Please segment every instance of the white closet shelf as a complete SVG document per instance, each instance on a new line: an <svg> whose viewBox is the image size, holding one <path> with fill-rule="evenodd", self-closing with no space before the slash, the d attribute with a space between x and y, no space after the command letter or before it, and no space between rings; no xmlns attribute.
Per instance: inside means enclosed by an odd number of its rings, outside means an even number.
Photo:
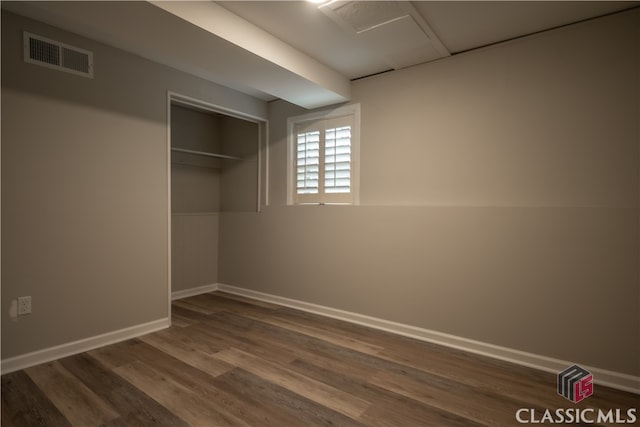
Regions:
<svg viewBox="0 0 640 427"><path fill-rule="evenodd" d="M171 151L179 152L184 153L204 156L218 158L236 160L241 160L241 158L239 157L232 156L214 153L205 152L199 151L180 148L175 147L171 147Z"/></svg>

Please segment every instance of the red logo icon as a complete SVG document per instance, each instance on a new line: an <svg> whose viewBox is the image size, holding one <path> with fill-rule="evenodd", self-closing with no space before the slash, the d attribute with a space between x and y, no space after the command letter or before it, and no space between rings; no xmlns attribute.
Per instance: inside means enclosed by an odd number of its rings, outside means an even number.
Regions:
<svg viewBox="0 0 640 427"><path fill-rule="evenodd" d="M593 394L593 374L577 365L573 365L558 374L558 394L575 403L579 402Z"/></svg>

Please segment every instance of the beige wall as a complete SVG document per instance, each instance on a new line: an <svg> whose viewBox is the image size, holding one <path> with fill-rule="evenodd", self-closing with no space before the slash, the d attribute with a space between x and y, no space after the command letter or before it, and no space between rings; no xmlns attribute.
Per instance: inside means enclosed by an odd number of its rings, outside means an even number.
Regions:
<svg viewBox="0 0 640 427"><path fill-rule="evenodd" d="M223 152L231 156L237 157L241 160L224 160L221 172L221 210L229 212L253 212L257 211L258 167L258 157L259 127L256 123L228 116L221 119L221 141Z"/></svg>
<svg viewBox="0 0 640 427"><path fill-rule="evenodd" d="M639 269L640 119L639 13L633 12L593 21L353 83L353 101L362 104L361 170L361 206L286 206L286 118L302 111L284 102L270 103L270 206L261 214L222 214L220 220L220 282L399 322L519 350L634 375L640 375L640 273Z"/></svg>
<svg viewBox="0 0 640 427"><path fill-rule="evenodd" d="M2 359L8 358L164 318L168 316L168 241L167 94L169 90L259 117L266 117L266 104L248 96L66 32L2 11ZM25 63L22 59L22 34L25 30L94 52L95 78L89 79ZM11 300L24 295L32 296L33 313L14 322L8 317Z"/></svg>
<svg viewBox="0 0 640 427"><path fill-rule="evenodd" d="M218 283L218 254L219 212L195 212L193 213L172 213L172 238L171 242L172 250L172 292L180 291Z"/></svg>

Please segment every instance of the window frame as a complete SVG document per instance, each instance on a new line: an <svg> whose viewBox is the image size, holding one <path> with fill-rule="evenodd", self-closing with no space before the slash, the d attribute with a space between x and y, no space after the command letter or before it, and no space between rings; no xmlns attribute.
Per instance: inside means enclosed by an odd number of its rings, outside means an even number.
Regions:
<svg viewBox="0 0 640 427"><path fill-rule="evenodd" d="M287 118L287 205L356 205L360 204L359 193L360 163L360 104L350 104L333 109L313 112ZM352 124L351 133L351 179L350 186L352 190L348 193L328 193L321 191L316 194L297 194L297 128L311 125L315 122L342 118L349 118ZM320 162L320 168L323 172L325 168L324 155L324 138L326 127L321 131ZM323 182L319 189L325 187Z"/></svg>

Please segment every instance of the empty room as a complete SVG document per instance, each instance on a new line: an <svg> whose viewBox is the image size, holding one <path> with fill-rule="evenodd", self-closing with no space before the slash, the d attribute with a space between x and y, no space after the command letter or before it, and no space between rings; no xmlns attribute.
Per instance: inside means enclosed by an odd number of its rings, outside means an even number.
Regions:
<svg viewBox="0 0 640 427"><path fill-rule="evenodd" d="M640 425L640 2L328 1L1 1L1 422L3 426L435 426L549 424Z"/></svg>

